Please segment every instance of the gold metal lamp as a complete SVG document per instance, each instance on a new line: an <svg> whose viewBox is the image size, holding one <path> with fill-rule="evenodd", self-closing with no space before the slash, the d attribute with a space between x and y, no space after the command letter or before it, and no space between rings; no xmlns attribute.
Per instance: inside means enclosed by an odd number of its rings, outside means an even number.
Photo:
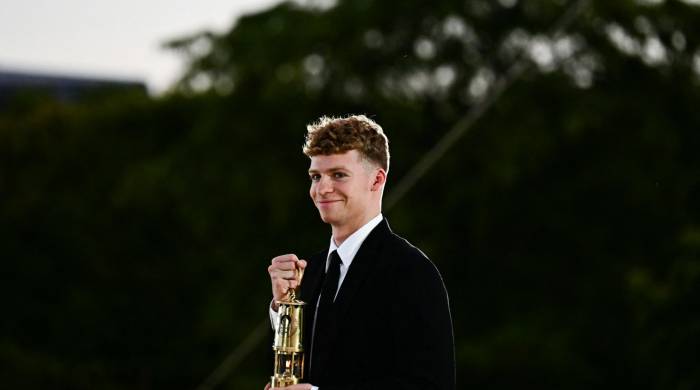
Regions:
<svg viewBox="0 0 700 390"><path fill-rule="evenodd" d="M296 299L296 290L290 289L287 295L284 299L276 301L278 305L279 324L275 334L273 347L274 355L274 374L271 378L271 387L283 387L298 384L303 377L304 363L304 354L302 342L303 328L303 307L306 303L300 300ZM297 274L300 286L303 275L303 270L297 269Z"/></svg>

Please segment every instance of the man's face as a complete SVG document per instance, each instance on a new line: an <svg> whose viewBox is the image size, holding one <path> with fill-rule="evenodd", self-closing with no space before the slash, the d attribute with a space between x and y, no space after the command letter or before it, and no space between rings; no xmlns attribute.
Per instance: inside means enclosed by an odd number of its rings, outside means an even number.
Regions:
<svg viewBox="0 0 700 390"><path fill-rule="evenodd" d="M372 211L374 199L372 189L375 179L373 174L374 170L369 163L361 160L359 152L354 149L345 153L329 155L320 155L311 157L309 176L311 180L310 195L320 213L321 219L335 227L348 227L359 228L365 222L366 214Z"/></svg>

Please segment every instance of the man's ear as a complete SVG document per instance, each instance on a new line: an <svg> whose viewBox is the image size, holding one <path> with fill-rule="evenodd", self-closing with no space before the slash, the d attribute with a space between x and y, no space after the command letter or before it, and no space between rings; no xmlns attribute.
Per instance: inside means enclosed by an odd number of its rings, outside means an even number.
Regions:
<svg viewBox="0 0 700 390"><path fill-rule="evenodd" d="M386 181L387 176L385 170L381 168L378 169L374 171L373 182L371 187L371 191L376 191L381 190Z"/></svg>

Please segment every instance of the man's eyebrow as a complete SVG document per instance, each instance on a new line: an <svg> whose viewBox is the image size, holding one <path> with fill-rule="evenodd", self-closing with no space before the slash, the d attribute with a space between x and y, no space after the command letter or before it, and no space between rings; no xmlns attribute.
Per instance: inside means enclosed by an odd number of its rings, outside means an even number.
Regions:
<svg viewBox="0 0 700 390"><path fill-rule="evenodd" d="M347 168L343 166L338 166L336 167L332 167L325 170L327 172L332 172L344 170L347 170ZM308 172L311 173L319 173L320 171L316 169L309 169Z"/></svg>

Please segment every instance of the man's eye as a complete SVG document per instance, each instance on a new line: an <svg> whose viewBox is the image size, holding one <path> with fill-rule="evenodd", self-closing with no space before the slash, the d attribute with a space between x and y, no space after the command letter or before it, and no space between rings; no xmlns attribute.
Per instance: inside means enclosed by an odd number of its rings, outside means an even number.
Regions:
<svg viewBox="0 0 700 390"><path fill-rule="evenodd" d="M344 173L340 172L336 172L333 174L334 178L338 179L348 176Z"/></svg>
<svg viewBox="0 0 700 390"><path fill-rule="evenodd" d="M313 181L318 181L320 179L320 175L316 174L312 174L311 176L310 174L310 179Z"/></svg>

